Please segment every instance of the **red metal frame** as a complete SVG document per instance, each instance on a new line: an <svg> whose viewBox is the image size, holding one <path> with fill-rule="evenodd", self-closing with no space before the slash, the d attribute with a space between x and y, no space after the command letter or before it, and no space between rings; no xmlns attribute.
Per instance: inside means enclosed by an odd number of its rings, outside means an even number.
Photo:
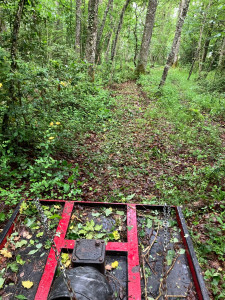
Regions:
<svg viewBox="0 0 225 300"><path fill-rule="evenodd" d="M139 262L138 243L137 226L136 209L136 205L130 204L124 206L127 207L127 242L122 243L116 242L111 242L107 243L106 247L106 251L110 251L123 252L127 254L128 264L128 291L129 299L133 299L137 300L141 299L141 288L140 271ZM59 253L64 249L73 249L75 245L76 241L72 240L66 240L65 237L69 224L70 219L73 209L75 202L65 202L63 213L56 232L60 234L55 239L56 246ZM43 274L34 300L43 300L47 299L54 277L55 272L57 265L57 263L53 249L51 249L49 254ZM84 204L93 204L92 202L86 203ZM105 203L98 203L102 205Z"/></svg>
<svg viewBox="0 0 225 300"><path fill-rule="evenodd" d="M137 209L154 208L162 209L163 206L157 206L133 204L90 202L79 202L60 200L43 200L40 202L55 202L64 203L64 208L62 214L62 219L60 220L56 231L57 235L54 240L59 253L65 249L73 249L76 242L75 240L69 240L65 239L71 216L74 208L74 204L80 204L86 206L122 207L126 209L127 217L127 242L108 242L106 246L106 252L112 251L121 252L127 256L128 274L128 299L141 300L141 284L140 271L138 245ZM53 249L51 249L48 256L44 271L37 290L36 295L34 300L47 300L55 274L57 263ZM178 209L174 206L178 223L181 230L181 236L186 250L186 254L195 285L199 300L208 299L208 298L202 296L202 290L196 275L196 270L192 258L192 254L188 252L190 248L187 244L186 237L181 221ZM13 223L9 230L10 234L13 230Z"/></svg>

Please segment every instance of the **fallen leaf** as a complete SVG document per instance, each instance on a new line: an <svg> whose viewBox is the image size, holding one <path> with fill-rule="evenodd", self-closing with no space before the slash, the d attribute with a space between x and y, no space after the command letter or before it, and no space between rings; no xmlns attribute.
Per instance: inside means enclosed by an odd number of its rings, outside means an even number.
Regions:
<svg viewBox="0 0 225 300"><path fill-rule="evenodd" d="M113 270L112 269L112 266L108 264L108 265L105 266L105 269L109 271Z"/></svg>
<svg viewBox="0 0 225 300"><path fill-rule="evenodd" d="M114 261L111 265L112 268L117 268L119 264L118 261Z"/></svg>
<svg viewBox="0 0 225 300"><path fill-rule="evenodd" d="M33 286L33 282L32 282L28 280L29 281L22 281L22 283L23 287L29 289Z"/></svg>
<svg viewBox="0 0 225 300"><path fill-rule="evenodd" d="M11 258L12 257L12 253L7 250L0 250L0 254L4 256L6 258Z"/></svg>
<svg viewBox="0 0 225 300"><path fill-rule="evenodd" d="M120 238L120 233L119 235L118 231L115 231L112 233L115 240L119 240Z"/></svg>
<svg viewBox="0 0 225 300"><path fill-rule="evenodd" d="M21 273L20 274L21 279L24 275L24 272L23 272Z"/></svg>

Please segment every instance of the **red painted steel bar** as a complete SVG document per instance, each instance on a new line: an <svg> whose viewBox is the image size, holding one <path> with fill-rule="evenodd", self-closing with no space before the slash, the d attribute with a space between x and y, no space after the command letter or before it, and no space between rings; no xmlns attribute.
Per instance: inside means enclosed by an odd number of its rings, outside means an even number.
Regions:
<svg viewBox="0 0 225 300"><path fill-rule="evenodd" d="M116 242L108 242L106 245L106 251L110 251L127 252L128 250L128 243ZM67 249L74 249L76 241L72 240L64 240L64 242L62 246L62 248Z"/></svg>
<svg viewBox="0 0 225 300"><path fill-rule="evenodd" d="M128 250L128 295L129 299L141 300L141 290L140 269L139 262L138 241L137 228L137 224L136 205L132 204L128 204L127 209L127 228Z"/></svg>
<svg viewBox="0 0 225 300"><path fill-rule="evenodd" d="M55 257L55 253L53 249L51 249L49 255L47 259L46 265L40 282L38 288L35 298L35 300L47 300L48 296L54 276L57 265L57 262ZM62 218L59 222L59 223L58 227L56 231L58 234L54 239L58 251L60 254L63 244L64 246L64 241L69 224L74 205L74 202L65 202L64 209L63 208Z"/></svg>

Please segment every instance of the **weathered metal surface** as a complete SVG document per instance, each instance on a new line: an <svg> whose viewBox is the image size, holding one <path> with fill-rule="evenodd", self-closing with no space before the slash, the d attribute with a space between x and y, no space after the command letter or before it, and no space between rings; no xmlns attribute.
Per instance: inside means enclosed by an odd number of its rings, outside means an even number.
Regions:
<svg viewBox="0 0 225 300"><path fill-rule="evenodd" d="M127 258L127 299L140 300L142 299L141 292L141 281L139 261L138 242L137 209L141 209L145 210L146 207L153 210L162 210L164 206L157 206L129 204L86 202L75 202L83 207L88 206L92 206L96 208L105 207L113 207L126 209L127 215L127 242L109 242L106 246L106 255L110 255L114 253L117 255L121 255ZM180 209L173 207L177 212L176 216L181 232L180 232L185 250L185 257L192 276L198 299L208 300L209 298L205 286L189 235L188 234L184 219ZM69 224L74 205L74 202L69 202L58 200L40 200L46 203L57 202L65 203L63 213L57 229L57 236L55 237L55 241L59 254L62 250L67 251L72 250L76 245L76 240L67 240L65 237ZM35 300L47 300L51 288L57 265L54 252L51 248L35 298ZM180 270L175 270L176 276L179 276ZM181 264L185 264L182 261Z"/></svg>
<svg viewBox="0 0 225 300"><path fill-rule="evenodd" d="M105 273L105 242L101 240L93 240L83 239L81 240L77 240L72 255L72 262L74 267L87 265L92 266L96 268L103 274Z"/></svg>
<svg viewBox="0 0 225 300"><path fill-rule="evenodd" d="M49 254L43 274L35 297L35 300L44 300L48 298L48 296L52 283L57 265L57 262L55 257L55 253L53 249L51 249ZM54 240L57 247L58 252L60 253L62 249L62 247L65 237L70 220L70 219L74 204L74 202L65 202L64 209L62 214L62 218L59 223L58 227L56 231L58 233Z"/></svg>

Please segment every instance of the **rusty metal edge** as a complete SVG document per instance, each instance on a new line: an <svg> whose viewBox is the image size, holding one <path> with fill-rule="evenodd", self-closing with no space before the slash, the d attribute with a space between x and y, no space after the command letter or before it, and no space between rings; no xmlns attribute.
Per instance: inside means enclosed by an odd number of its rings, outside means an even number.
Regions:
<svg viewBox="0 0 225 300"><path fill-rule="evenodd" d="M186 243L192 262L193 268L194 266L195 275L196 275L200 291L201 291L201 295L203 300L210 300L207 289L205 284L204 279L201 273L201 269L196 256L191 238L188 231L183 213L182 212L181 207L177 207L177 211L181 225L183 232L183 236L186 241Z"/></svg>
<svg viewBox="0 0 225 300"><path fill-rule="evenodd" d="M10 234L11 235L14 225L14 221L15 221L19 212L20 207L24 199L22 199L16 207L12 215L5 226L1 234L0 235L0 248L1 250L4 246L7 240L7 238Z"/></svg>

